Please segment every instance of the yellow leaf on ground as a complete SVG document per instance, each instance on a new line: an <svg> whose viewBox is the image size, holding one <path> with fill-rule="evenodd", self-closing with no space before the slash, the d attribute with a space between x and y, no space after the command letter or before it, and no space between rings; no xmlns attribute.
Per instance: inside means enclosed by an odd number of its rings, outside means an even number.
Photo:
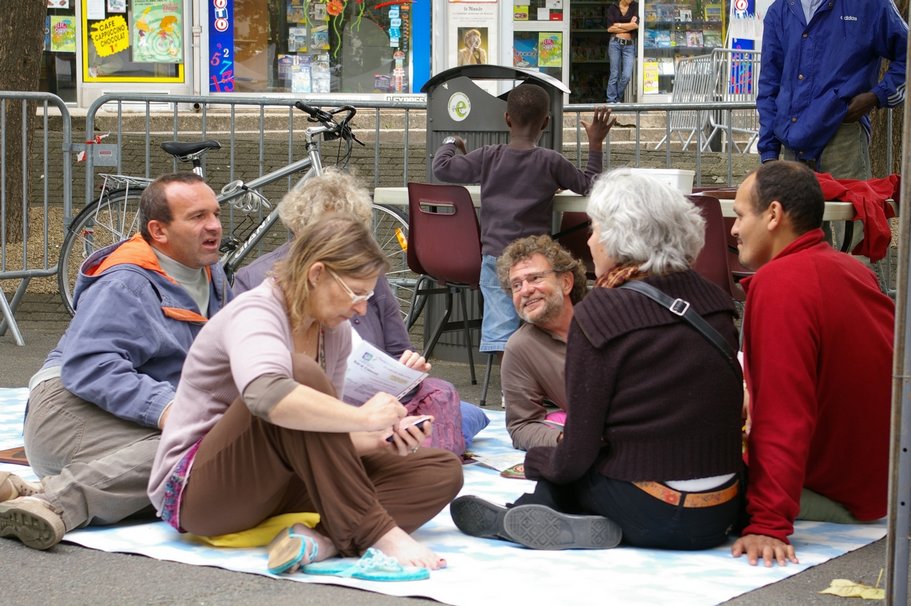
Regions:
<svg viewBox="0 0 911 606"><path fill-rule="evenodd" d="M881 588L876 588L871 586L845 579L834 579L828 588L818 593L827 594L850 598L859 598L867 600L884 600L885 591Z"/></svg>

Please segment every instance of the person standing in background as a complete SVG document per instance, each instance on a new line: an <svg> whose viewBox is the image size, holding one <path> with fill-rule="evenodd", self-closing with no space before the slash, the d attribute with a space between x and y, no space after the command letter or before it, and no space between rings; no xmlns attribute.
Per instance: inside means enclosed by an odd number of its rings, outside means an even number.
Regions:
<svg viewBox="0 0 911 606"><path fill-rule="evenodd" d="M608 33L612 34L609 43L608 52L610 71L608 86L606 91L607 103L619 103L632 76L633 66L636 60L636 49L637 33L639 25L639 2L628 0L621 0L618 4L609 5L606 12Z"/></svg>
<svg viewBox="0 0 911 606"><path fill-rule="evenodd" d="M763 163L780 158L802 162L817 172L828 173L838 179L870 179L872 175L869 153L870 131L869 111L877 107L895 107L905 99L905 74L908 27L891 0L873 0L866 2L803 0L799 3L778 1L771 5L765 17L757 106L760 122L758 149ZM882 59L890 60L889 69L880 77Z"/></svg>

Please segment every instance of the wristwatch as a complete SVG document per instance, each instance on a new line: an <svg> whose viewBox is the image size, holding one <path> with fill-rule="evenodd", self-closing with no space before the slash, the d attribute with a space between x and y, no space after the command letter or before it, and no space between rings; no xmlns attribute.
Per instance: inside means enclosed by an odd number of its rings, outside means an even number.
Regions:
<svg viewBox="0 0 911 606"><path fill-rule="evenodd" d="M447 136L447 137L443 139L442 144L454 144L457 142L457 138L453 136Z"/></svg>

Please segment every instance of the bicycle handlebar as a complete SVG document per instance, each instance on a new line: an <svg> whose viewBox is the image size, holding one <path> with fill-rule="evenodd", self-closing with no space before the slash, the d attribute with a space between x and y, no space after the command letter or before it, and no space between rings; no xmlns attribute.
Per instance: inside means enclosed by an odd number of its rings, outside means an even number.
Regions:
<svg viewBox="0 0 911 606"><path fill-rule="evenodd" d="M354 134L349 125L357 111L354 107L349 105L343 106L326 111L319 108L308 105L300 101L293 103L296 108L308 114L310 121L318 122L327 129L323 134L324 140L331 140L341 138L350 141L354 141L362 145L365 145ZM336 121L335 116L343 112L344 116L340 121Z"/></svg>

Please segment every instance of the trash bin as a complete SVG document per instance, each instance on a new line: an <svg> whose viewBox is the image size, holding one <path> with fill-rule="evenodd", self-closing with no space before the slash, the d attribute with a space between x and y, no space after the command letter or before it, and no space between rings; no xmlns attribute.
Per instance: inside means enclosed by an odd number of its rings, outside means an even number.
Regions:
<svg viewBox="0 0 911 606"><path fill-rule="evenodd" d="M539 85L547 92L551 100L549 124L538 142L538 146L562 151L563 96L571 92L562 82L548 75L528 69L485 64L473 64L451 68L432 77L421 89L427 96L427 135L426 142L427 164L427 182L441 182L432 175L432 158L446 136L457 135L464 139L469 151L491 144L508 143L509 131L504 119L508 92L496 97L479 86L476 81L507 81L516 85L527 82ZM463 334L460 330L442 334L434 350L434 357L455 361L468 361ZM425 326L433 326L443 313L442 304L431 299L425 309L426 319ZM468 294L469 318L477 316L475 310L480 308L480 294L473 292ZM460 301L456 299L451 321L458 321L465 317ZM471 330L471 339L476 350L480 340L480 330ZM491 394L491 399L499 399L498 394Z"/></svg>
<svg viewBox="0 0 911 606"><path fill-rule="evenodd" d="M484 64L473 64L455 67L437 74L425 83L420 92L427 93L427 176L429 182L440 182L432 176L432 157L446 136L457 135L464 139L469 151L487 144L508 143L509 131L504 119L508 92L496 97L479 86L474 81L508 81L517 84L527 82L539 85L547 92L551 100L549 124L538 143L540 147L562 151L563 96L571 92L561 81L542 73L527 69Z"/></svg>

